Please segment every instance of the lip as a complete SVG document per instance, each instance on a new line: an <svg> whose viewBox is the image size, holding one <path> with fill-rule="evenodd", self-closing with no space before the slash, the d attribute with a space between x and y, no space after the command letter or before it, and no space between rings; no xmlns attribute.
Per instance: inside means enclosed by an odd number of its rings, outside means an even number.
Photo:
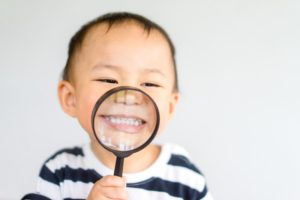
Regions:
<svg viewBox="0 0 300 200"><path fill-rule="evenodd" d="M103 122L109 126L111 128L117 131L122 132L133 134L137 134L145 127L147 123L146 120L145 120L140 117L124 115L111 115L107 114L109 115L100 115L101 119L103 119Z"/></svg>

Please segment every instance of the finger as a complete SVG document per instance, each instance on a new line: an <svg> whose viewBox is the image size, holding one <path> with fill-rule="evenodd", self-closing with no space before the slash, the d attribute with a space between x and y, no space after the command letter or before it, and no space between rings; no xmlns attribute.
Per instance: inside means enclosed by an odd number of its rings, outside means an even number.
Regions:
<svg viewBox="0 0 300 200"><path fill-rule="evenodd" d="M106 197L112 199L124 200L128 199L128 195L126 190L124 189L126 188L120 187L105 187L107 188L102 188L103 190L102 189L102 194Z"/></svg>
<svg viewBox="0 0 300 200"><path fill-rule="evenodd" d="M128 195L125 187L105 187L98 184L93 187L89 195L88 200L126 200L128 199Z"/></svg>
<svg viewBox="0 0 300 200"><path fill-rule="evenodd" d="M126 185L126 179L121 177L109 175L110 176L106 176L102 178L98 181L101 186L106 187L125 187Z"/></svg>

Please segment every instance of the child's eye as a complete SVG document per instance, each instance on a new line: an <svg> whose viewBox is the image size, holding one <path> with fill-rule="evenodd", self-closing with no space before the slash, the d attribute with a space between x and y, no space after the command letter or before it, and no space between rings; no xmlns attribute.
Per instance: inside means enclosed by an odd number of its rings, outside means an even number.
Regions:
<svg viewBox="0 0 300 200"><path fill-rule="evenodd" d="M107 83L114 84L118 84L118 81L113 79L97 79L97 81Z"/></svg>
<svg viewBox="0 0 300 200"><path fill-rule="evenodd" d="M160 85L154 83L146 82L147 83L143 83L142 86L149 87L160 87Z"/></svg>

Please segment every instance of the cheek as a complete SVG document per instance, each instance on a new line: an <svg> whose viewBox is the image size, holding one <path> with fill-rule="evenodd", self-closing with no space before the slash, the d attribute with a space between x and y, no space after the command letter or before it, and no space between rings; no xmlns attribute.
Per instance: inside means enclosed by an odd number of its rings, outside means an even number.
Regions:
<svg viewBox="0 0 300 200"><path fill-rule="evenodd" d="M167 103L159 106L160 118L160 125L158 133L162 132L165 128L167 124L169 117L169 106Z"/></svg>
<svg viewBox="0 0 300 200"><path fill-rule="evenodd" d="M81 125L88 134L93 134L92 127L92 114L94 107L95 104L97 100L97 98L92 97L90 98L85 98L80 100L77 105L78 106L77 113L78 119Z"/></svg>

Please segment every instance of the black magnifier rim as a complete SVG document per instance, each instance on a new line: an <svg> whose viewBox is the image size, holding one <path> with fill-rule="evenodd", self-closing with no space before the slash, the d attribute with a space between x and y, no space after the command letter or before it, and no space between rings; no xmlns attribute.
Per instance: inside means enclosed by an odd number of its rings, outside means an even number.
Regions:
<svg viewBox="0 0 300 200"><path fill-rule="evenodd" d="M95 137L99 144L109 151L113 153L118 157L123 158L128 156L143 149L144 148L149 144L150 144L156 135L159 127L160 121L160 117L158 108L154 100L145 92L137 88L129 86L120 86L112 89L108 91L97 100L93 109L92 114L91 121L92 119L92 127L93 133ZM97 136L95 129L95 122L94 124L96 114L101 104L110 96L114 93L118 92L123 90L131 90L140 92L148 97L153 104L155 109L156 116L157 116L156 120L156 124L151 136L145 143L138 147L134 149L126 151L120 151L113 149L110 148L104 145Z"/></svg>

